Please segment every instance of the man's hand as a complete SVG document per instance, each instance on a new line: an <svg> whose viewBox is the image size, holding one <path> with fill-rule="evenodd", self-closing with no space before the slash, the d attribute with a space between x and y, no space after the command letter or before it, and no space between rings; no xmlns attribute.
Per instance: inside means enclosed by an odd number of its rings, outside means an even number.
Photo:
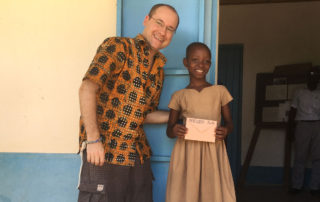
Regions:
<svg viewBox="0 0 320 202"><path fill-rule="evenodd" d="M105 156L103 144L100 142L96 142L98 143L87 144L86 153L87 151L87 160L88 162L97 166L102 166L104 164L105 160Z"/></svg>

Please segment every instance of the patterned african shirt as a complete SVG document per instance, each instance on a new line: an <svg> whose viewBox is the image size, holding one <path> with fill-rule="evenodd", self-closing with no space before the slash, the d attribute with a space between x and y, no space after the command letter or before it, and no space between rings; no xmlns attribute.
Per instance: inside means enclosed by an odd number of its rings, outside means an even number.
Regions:
<svg viewBox="0 0 320 202"><path fill-rule="evenodd" d="M136 38L114 37L106 39L100 46L84 78L94 82L100 87L96 96L97 104L97 120L101 137L105 148L105 158L107 163L120 165L133 166L138 153L142 164L145 158L150 158L151 154L151 149L147 141L143 128L143 123L146 115L156 109L158 105L164 77L163 67L167 59L159 52L155 55L154 59L153 68L150 67L149 55L150 47L142 35L139 34ZM80 117L80 146L86 138L86 131L82 120Z"/></svg>

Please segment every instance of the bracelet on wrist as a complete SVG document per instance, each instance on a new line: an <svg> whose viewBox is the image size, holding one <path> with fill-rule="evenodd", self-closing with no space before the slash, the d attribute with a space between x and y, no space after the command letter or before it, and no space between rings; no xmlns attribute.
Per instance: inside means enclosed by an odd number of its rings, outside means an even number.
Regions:
<svg viewBox="0 0 320 202"><path fill-rule="evenodd" d="M85 143L88 144L92 144L97 143L102 141L102 138L100 137L96 140L90 141L86 140Z"/></svg>

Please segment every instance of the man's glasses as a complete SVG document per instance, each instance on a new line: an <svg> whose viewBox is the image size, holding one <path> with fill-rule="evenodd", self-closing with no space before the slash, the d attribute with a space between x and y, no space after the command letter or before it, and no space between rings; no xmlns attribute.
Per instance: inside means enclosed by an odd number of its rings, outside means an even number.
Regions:
<svg viewBox="0 0 320 202"><path fill-rule="evenodd" d="M166 24L160 19L156 19L152 17L149 17L154 20L157 25L162 28L165 28L169 33L174 34L176 31L177 30L172 27L170 25L169 27L164 25Z"/></svg>

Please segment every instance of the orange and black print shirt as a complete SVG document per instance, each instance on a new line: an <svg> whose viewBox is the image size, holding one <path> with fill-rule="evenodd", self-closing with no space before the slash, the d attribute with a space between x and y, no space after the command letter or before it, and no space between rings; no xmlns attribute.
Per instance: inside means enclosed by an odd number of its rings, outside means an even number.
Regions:
<svg viewBox="0 0 320 202"><path fill-rule="evenodd" d="M152 69L150 66L149 56L150 46L145 40L143 36L139 34L136 38L131 38L117 37L107 38L98 49L96 54L84 78L94 82L100 87L96 95L97 109L97 120L101 136L105 149L105 158L107 163L120 165L133 166L138 153L142 164L145 158L150 158L151 154L151 150L146 138L143 128L143 124L145 116L156 109L158 105L164 77L163 67L167 59L159 52L155 56ZM80 117L80 146L86 138L85 127Z"/></svg>

